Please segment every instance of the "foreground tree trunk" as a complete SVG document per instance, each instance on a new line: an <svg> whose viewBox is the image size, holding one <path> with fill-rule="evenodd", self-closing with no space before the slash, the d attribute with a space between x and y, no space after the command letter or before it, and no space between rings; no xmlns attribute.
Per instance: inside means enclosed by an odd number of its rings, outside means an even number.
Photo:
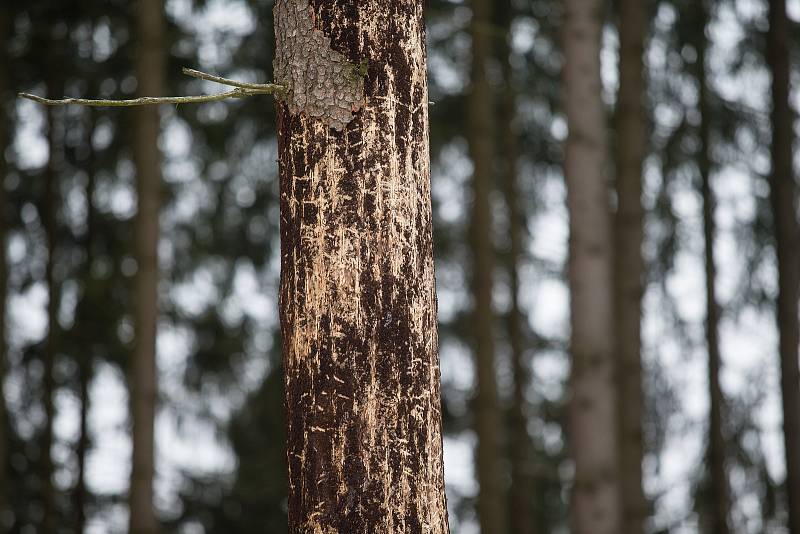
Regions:
<svg viewBox="0 0 800 534"><path fill-rule="evenodd" d="M518 166L519 149L518 138L516 93L510 55L511 51L510 43L511 25L514 17L513 4L510 0L498 1L499 25L509 36L499 41L498 54L502 66L503 78L505 85L500 107L502 139L501 153L503 166L503 192L508 214L509 249L508 254L509 289L511 299L507 322L508 339L511 351L511 363L513 383L511 414L510 465L511 476L509 528L513 534L535 534L535 516L533 492L534 480L532 474L533 464L531 439L527 429L529 404L525 392L530 383L529 362L526 358L526 347L523 330L525 318L520 305L520 265L523 260L523 250L526 233L525 215L520 205Z"/></svg>
<svg viewBox="0 0 800 534"><path fill-rule="evenodd" d="M709 439L708 460L710 471L710 494L713 499L710 530L713 534L726 534L730 533L729 522L729 490L727 478L724 427L724 400L720 382L721 357L719 343L719 325L720 309L716 297L716 268L714 256L715 220L714 222L715 204L710 182L712 166L710 140L710 127L709 92L706 69L706 55L708 43L705 31L708 21L707 0L697 2L697 71L699 90L700 125L699 129L700 145L697 161L701 182L702 211L703 219L707 313L706 318L706 336L708 355L708 376L710 407L709 418Z"/></svg>
<svg viewBox="0 0 800 534"><path fill-rule="evenodd" d="M617 426L614 369L615 362L613 286L612 229L606 173L607 157L606 120L601 94L600 50L604 3L600 0L566 0L564 30L564 97L569 130L565 158L565 174L570 222L570 236L568 276L570 285L572 370L569 409L572 454L575 462L575 479L572 498L573 533L581 534L616 534L620 532L620 506L617 449Z"/></svg>
<svg viewBox="0 0 800 534"><path fill-rule="evenodd" d="M470 226L470 244L472 255L472 287L473 297L472 326L476 371L476 393L473 402L475 432L477 437L476 464L479 487L477 511L482 534L503 534L506 528L502 462L502 417L498 407L493 332L494 316L492 306L494 252L491 234L492 226L490 195L492 188L492 162L494 153L492 143L492 129L493 97L488 83L486 67L492 50L490 29L492 22L489 0L472 0L472 53L469 128L468 134L470 155L473 165L472 187L473 191Z"/></svg>
<svg viewBox="0 0 800 534"><path fill-rule="evenodd" d="M617 133L616 152L616 176L617 210L615 221L615 297L618 359L617 374L618 395L620 483L622 506L622 532L629 534L643 534L648 508L642 485L644 395L642 386L641 327L641 303L644 290L645 267L642 255L644 213L642 205L642 175L647 139L646 119L644 102L646 93L643 59L648 17L647 4L641 0L617 0L617 9L620 44L619 61L619 88L616 118Z"/></svg>
<svg viewBox="0 0 800 534"><path fill-rule="evenodd" d="M158 148L159 116L157 107L146 106L136 109L136 126L134 148L134 161L137 172L137 189L138 207L135 220L135 254L137 265L135 284L135 324L136 338L130 376L133 453L130 489L130 533L135 534L151 534L158 530L153 503L154 451L154 427L157 393L156 344L158 261L159 218L161 199L160 153ZM138 53L136 71L139 86L136 91L141 95L161 95L163 91L165 66L165 24L162 1L158 0L138 0Z"/></svg>
<svg viewBox="0 0 800 534"><path fill-rule="evenodd" d="M286 390L289 491L289 531L296 533L444 533L448 531L443 478L436 312L431 220L428 136L428 102L422 0L349 0L335 3L303 0L278 0L275 5L276 47L275 78L288 89L277 105L281 204L281 286L280 309Z"/></svg>
<svg viewBox="0 0 800 534"><path fill-rule="evenodd" d="M781 368L781 380L784 423L784 439L787 472L786 483L787 490L790 534L800 534L800 372L798 360L798 346L800 342L800 326L798 322L798 300L800 296L800 232L797 219L795 178L792 166L793 152L793 120L795 116L789 104L790 80L789 29L785 0L769 0L769 26L767 58L772 74L772 167L771 196L773 211L779 279L779 289L777 311Z"/></svg>

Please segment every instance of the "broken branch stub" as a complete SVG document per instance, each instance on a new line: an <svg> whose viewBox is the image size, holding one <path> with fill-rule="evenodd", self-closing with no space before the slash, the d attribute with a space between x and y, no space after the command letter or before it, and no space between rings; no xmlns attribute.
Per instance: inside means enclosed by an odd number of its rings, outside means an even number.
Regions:
<svg viewBox="0 0 800 534"><path fill-rule="evenodd" d="M332 49L330 38L315 26L309 0L283 0L275 3L274 14L277 45L274 66L275 80L285 88L283 96L292 115L301 113L320 120L337 131L342 130L364 104L364 76L365 64L353 64L342 54Z"/></svg>

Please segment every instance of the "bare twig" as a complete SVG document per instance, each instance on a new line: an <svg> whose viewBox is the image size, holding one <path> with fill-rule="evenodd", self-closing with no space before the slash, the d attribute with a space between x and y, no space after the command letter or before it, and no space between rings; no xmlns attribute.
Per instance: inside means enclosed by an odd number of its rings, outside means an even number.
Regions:
<svg viewBox="0 0 800 534"><path fill-rule="evenodd" d="M71 98L57 99L50 99L27 93L19 93L19 97L25 98L48 106L76 105L106 107L122 107L146 105L173 104L188 104L214 102L225 100L231 98L241 98L259 95L279 93L283 92L283 86L275 84L259 84L240 82L223 78L184 67L183 73L190 76L235 87L233 90L217 94L192 96L156 97L145 97L123 100Z"/></svg>

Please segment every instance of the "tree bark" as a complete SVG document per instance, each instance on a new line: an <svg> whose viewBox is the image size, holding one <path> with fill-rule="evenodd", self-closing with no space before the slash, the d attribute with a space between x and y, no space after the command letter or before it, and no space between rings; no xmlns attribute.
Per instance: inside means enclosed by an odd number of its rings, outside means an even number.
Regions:
<svg viewBox="0 0 800 534"><path fill-rule="evenodd" d="M158 148L159 118L158 107L146 106L136 109L135 121L134 160L137 172L137 189L138 207L135 219L135 254L137 265L135 284L135 324L136 338L130 375L131 409L133 425L133 451L130 493L130 533L135 534L152 534L158 530L153 501L154 455L154 424L157 398L156 329L158 310L157 302L159 219L161 199L161 186L160 154ZM165 67L165 22L162 2L158 0L138 0L138 54L136 68L139 95L157 96L163 93Z"/></svg>
<svg viewBox="0 0 800 534"><path fill-rule="evenodd" d="M431 220L426 59L422 0L349 0L335 3L318 0L277 0L275 7L276 37L276 81L289 87L277 104L281 211L281 279L280 310L286 394L289 492L288 509L290 532L315 534L391 532L447 533L448 529L443 478L435 288Z"/></svg>
<svg viewBox="0 0 800 534"><path fill-rule="evenodd" d="M702 210L703 222L707 311L706 320L706 338L708 354L708 379L710 404L709 419L709 443L708 456L710 471L710 484L712 500L711 531L715 534L726 534L730 533L729 520L729 490L727 478L724 427L724 398L720 383L721 357L719 343L719 326L720 308L716 298L716 269L714 255L715 224L714 220L715 202L710 182L712 166L710 150L710 128L709 91L706 69L706 56L708 41L705 33L708 17L706 0L697 2L698 15L697 46L697 70L699 90L700 124L699 130L700 146L697 160L701 181Z"/></svg>
<svg viewBox="0 0 800 534"><path fill-rule="evenodd" d="M4 180L7 170L6 160L4 156L10 137L8 130L9 121L3 112L0 116L0 185L0 530L10 530L12 517L9 504L11 487L9 467L10 463L9 451L10 433L4 386L7 369L7 347L6 314L8 283L8 272L6 252L7 236L9 222L8 203ZM9 104L8 69L8 61L6 55L6 44L9 33L10 18L8 6L2 6L0 10L0 78L0 109L4 112Z"/></svg>
<svg viewBox="0 0 800 534"><path fill-rule="evenodd" d="M472 18L471 27L472 43L471 88L469 99L469 130L468 135L470 155L473 165L472 187L473 191L470 226L470 244L472 256L472 291L473 295L472 334L475 353L476 391L473 401L474 422L477 439L476 464L479 487L477 510L481 531L485 534L503 534L506 528L506 521L502 461L502 416L498 405L493 332L494 315L492 307L494 252L491 234L492 226L490 195L492 188L492 162L494 153L492 143L492 93L489 86L486 69L491 53L491 3L487 0L472 0Z"/></svg>
<svg viewBox="0 0 800 534"><path fill-rule="evenodd" d="M648 17L647 4L639 0L617 0L617 8L620 45L619 58L619 89L616 116L617 135L616 150L616 174L617 210L615 220L615 292L617 350L617 384L618 390L620 485L622 505L622 532L629 534L643 534L647 510L647 504L642 485L644 395L642 385L641 327L642 298L644 290L645 267L642 255L644 212L642 205L642 177L647 138L645 99L646 92L643 59Z"/></svg>
<svg viewBox="0 0 800 534"><path fill-rule="evenodd" d="M515 534L535 534L535 522L532 468L533 464L531 439L527 429L529 404L525 392L530 382L529 362L526 358L523 328L524 317L520 303L520 287L519 268L523 259L526 219L520 204L518 166L519 153L516 92L510 58L511 48L509 43L513 13L513 6L510 0L499 2L499 25L508 36L500 40L498 51L505 84L501 102L502 140L503 188L504 198L508 213L508 231L509 237L508 266L511 301L507 321L507 329L511 355L513 390L511 413L511 432L510 455L511 475L509 528Z"/></svg>
<svg viewBox="0 0 800 534"><path fill-rule="evenodd" d="M789 102L790 85L789 26L787 17L785 0L770 0L767 58L772 75L772 159L771 190L779 281L777 312L781 373L784 437L787 476L786 481L790 534L800 534L800 372L798 360L798 346L800 342L800 326L798 322L798 300L800 296L800 238L795 201L797 192L793 168L793 120L795 116Z"/></svg>
<svg viewBox="0 0 800 534"><path fill-rule="evenodd" d="M565 60L564 71L565 106L569 129L565 157L565 173L570 230L568 278L570 286L572 367L569 412L572 452L575 463L575 478L572 499L573 531L579 534L616 534L620 532L620 504L617 447L618 437L614 372L615 362L613 284L612 227L606 171L607 159L606 119L601 95L600 50L604 3L600 0L565 0L564 41Z"/></svg>

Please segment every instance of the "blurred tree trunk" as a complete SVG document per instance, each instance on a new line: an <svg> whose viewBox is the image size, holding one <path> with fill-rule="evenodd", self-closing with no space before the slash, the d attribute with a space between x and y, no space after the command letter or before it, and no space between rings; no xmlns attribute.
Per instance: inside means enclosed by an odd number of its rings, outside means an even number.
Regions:
<svg viewBox="0 0 800 534"><path fill-rule="evenodd" d="M285 374L289 490L288 507L289 531L300 533L448 533L443 473L435 285L432 240L428 134L428 103L423 0L350 0L335 2L279 0L275 3L276 80L289 88L277 104L281 211L281 282L280 313Z"/></svg>
<svg viewBox="0 0 800 534"><path fill-rule="evenodd" d="M86 232L84 236L85 263L83 295L79 308L79 320L83 327L83 338L80 349L84 352L77 354L78 394L80 404L78 438L75 452L77 459L77 479L73 494L73 503L76 516L76 532L80 533L84 532L86 525L87 490L86 483L86 461L90 443L88 416L90 409L89 388L92 376L94 343L92 325L96 323L93 316L92 309L99 301L93 298L97 296L93 290L92 267L94 260L94 237L96 213L93 200L95 189L95 173L94 150L92 144L95 123L94 112L90 107L87 111L89 124L86 141L89 147L88 158L85 167L87 174L87 182L85 191L87 212L86 221ZM95 94L91 89L95 84L90 83L90 94Z"/></svg>
<svg viewBox="0 0 800 534"><path fill-rule="evenodd" d="M477 448L476 459L479 490L477 509L482 534L503 534L506 528L502 459L502 418L498 404L493 336L492 290L493 286L492 275L494 260L490 198L492 187L492 162L493 158L492 131L493 96L490 89L486 69L492 51L490 0L472 0L472 19L471 26L472 44L471 89L469 100L469 126L468 134L470 153L473 165L473 194L470 227L470 243L472 254L472 280L473 302L472 331L476 362L476 393L473 403Z"/></svg>
<svg viewBox="0 0 800 534"><path fill-rule="evenodd" d="M570 225L569 268L568 275L571 293L571 334L572 368L569 413L572 452L575 463L575 478L572 499L573 532L577 534L616 534L620 532L620 499L617 452L617 407L615 395L615 361L613 285L612 230L607 174L608 146L606 137L607 125L604 105L601 98L600 53L604 8L603 0L566 0L564 28L564 99L569 129L565 157L565 174Z"/></svg>
<svg viewBox="0 0 800 534"><path fill-rule="evenodd" d="M642 255L644 212L642 205L642 173L647 141L646 112L644 104L646 92L643 60L644 46L649 18L647 4L641 0L617 0L619 39L619 88L616 117L617 138L616 143L616 174L617 210L615 221L615 297L618 359L616 372L618 384L620 485L622 505L622 532L629 534L643 534L647 505L642 486L643 428L644 399L642 385L641 328L642 299L644 288L645 268Z"/></svg>
<svg viewBox="0 0 800 534"><path fill-rule="evenodd" d="M778 318L785 448L787 472L786 483L788 499L789 529L790 534L800 534L800 372L798 360L798 347L800 340L798 317L798 300L800 296L800 232L798 228L796 201L797 188L793 170L793 121L795 116L789 102L790 86L789 25L787 17L785 0L769 0L769 28L767 58L772 75L772 169L771 196L775 229L776 251L778 260L779 288L777 311Z"/></svg>
<svg viewBox="0 0 800 534"><path fill-rule="evenodd" d="M131 410L133 425L133 454L130 491L130 530L132 534L150 534L158 530L153 500L154 456L154 424L157 398L156 329L158 310L157 302L159 219L161 199L161 184L160 155L158 147L159 117L158 108L154 106L137 107L134 149L134 160L137 172L137 189L138 207L135 219L135 256L137 263L135 283L135 325L136 337L130 376ZM138 0L138 53L136 67L139 95L163 95L166 51L165 26L163 3L159 0Z"/></svg>
<svg viewBox="0 0 800 534"><path fill-rule="evenodd" d="M47 315L47 332L43 348L43 386L42 390L43 406L45 417L44 430L41 442L41 480L42 512L42 531L48 533L55 532L56 526L55 493L53 482L53 470L52 451L54 440L55 407L54 403L55 387L54 367L57 349L59 296L59 288L55 278L57 244L58 176L56 158L60 151L60 146L56 131L56 112L49 107L46 112L48 131L47 136L49 148L48 162L45 171L45 187L41 215L44 228L47 257L45 269L45 282L48 296ZM50 80L47 85L49 95L61 95L63 85Z"/></svg>
<svg viewBox="0 0 800 534"><path fill-rule="evenodd" d="M498 40L498 54L502 67L504 90L500 104L501 114L502 147L500 151L503 171L503 192L508 213L509 237L508 264L511 301L507 319L507 328L511 355L513 386L511 413L511 434L510 453L511 475L509 528L515 534L535 534L535 515L533 493L533 470L532 445L528 429L528 403L525 393L530 381L529 362L525 356L525 343L523 325L525 319L520 306L520 284L519 269L524 256L523 249L526 232L526 218L520 206L518 166L519 151L518 140L516 93L514 85L510 41L514 15L512 1L504 0L498 3L498 26L505 31L506 37Z"/></svg>
<svg viewBox="0 0 800 534"><path fill-rule="evenodd" d="M712 165L711 161L709 91L707 76L706 54L708 45L706 30L709 16L706 0L697 1L697 72L699 89L700 125L699 129L700 145L697 162L700 173L705 256L706 299L707 303L706 336L708 355L708 375L710 406L709 421L709 443L708 456L710 471L710 494L713 500L710 531L714 534L729 534L729 491L727 478L724 427L724 400L720 382L721 357L719 343L719 326L720 308L716 298L716 269L714 255L715 224L714 220L715 202L710 184Z"/></svg>
<svg viewBox="0 0 800 534"><path fill-rule="evenodd" d="M0 70L0 131L0 229L0 531L8 530L11 511L9 504L10 498L9 459L10 423L8 418L4 386L7 369L7 344L6 315L8 283L6 248L7 235L9 222L8 203L5 186L5 178L7 171L5 152L10 142L9 120L6 114L10 98L8 83L9 69L6 54L6 47L10 26L9 8L5 5L0 8Z"/></svg>

